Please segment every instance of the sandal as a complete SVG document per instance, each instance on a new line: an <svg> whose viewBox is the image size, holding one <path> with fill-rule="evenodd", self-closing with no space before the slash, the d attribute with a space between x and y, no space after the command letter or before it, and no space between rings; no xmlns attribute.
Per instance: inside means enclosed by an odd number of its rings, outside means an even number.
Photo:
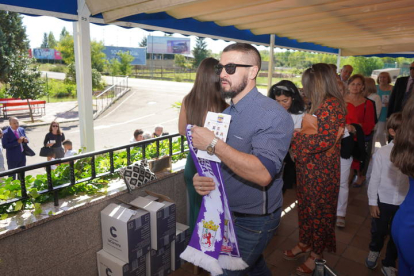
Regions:
<svg viewBox="0 0 414 276"><path fill-rule="evenodd" d="M336 226L340 228L344 228L345 226L345 218L343 217L337 217L336 224Z"/></svg>
<svg viewBox="0 0 414 276"><path fill-rule="evenodd" d="M295 260L304 255L310 252L311 250L311 246L306 246L302 247L299 243L296 245L301 251L295 254L291 251L293 250L285 250L283 253L283 258L287 260Z"/></svg>
<svg viewBox="0 0 414 276"><path fill-rule="evenodd" d="M364 185L366 181L366 177L364 176L360 176L362 177L358 177L356 181L353 183L353 187L355 188L359 188L363 186Z"/></svg>
<svg viewBox="0 0 414 276"><path fill-rule="evenodd" d="M316 268L316 263L314 269L310 269L305 263L303 263L298 267L296 269L296 274L300 276L308 276L312 275L315 268ZM310 254L308 258L313 259L311 260L315 261L316 257L315 257Z"/></svg>

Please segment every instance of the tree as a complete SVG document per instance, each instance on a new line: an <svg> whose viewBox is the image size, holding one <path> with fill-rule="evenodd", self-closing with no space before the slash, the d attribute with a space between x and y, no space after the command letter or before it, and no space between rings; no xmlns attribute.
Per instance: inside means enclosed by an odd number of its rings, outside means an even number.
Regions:
<svg viewBox="0 0 414 276"><path fill-rule="evenodd" d="M67 64L70 64L75 62L74 51L74 40L72 35L68 34L65 35L67 36L62 37L58 43L57 48L57 50L61 53L63 61Z"/></svg>
<svg viewBox="0 0 414 276"><path fill-rule="evenodd" d="M139 44L140 47L147 47L147 37L143 37L143 38Z"/></svg>
<svg viewBox="0 0 414 276"><path fill-rule="evenodd" d="M55 49L57 46L57 42L55 38L53 33L51 32L49 32L48 39L48 48L50 48Z"/></svg>
<svg viewBox="0 0 414 276"><path fill-rule="evenodd" d="M67 66L68 68L64 82L67 83L72 84L76 84L76 70L75 65L76 64L72 63ZM92 75L92 88L95 89L100 89L103 87L103 83L101 81L101 74L96 69L92 69L91 73Z"/></svg>
<svg viewBox="0 0 414 276"><path fill-rule="evenodd" d="M40 47L43 48L49 48L48 41L48 37L47 33L44 33L43 39L42 43Z"/></svg>
<svg viewBox="0 0 414 276"><path fill-rule="evenodd" d="M5 11L0 11L0 82L8 82L8 78L9 66L7 58L18 51L27 51L29 47L26 34L26 30L22 23L22 16L17 13Z"/></svg>
<svg viewBox="0 0 414 276"><path fill-rule="evenodd" d="M129 51L125 52L118 52L117 55L119 56L120 60L120 65L119 67L121 74L126 76L131 74L132 70L131 62L135 59L134 58L133 56L129 54Z"/></svg>
<svg viewBox="0 0 414 276"><path fill-rule="evenodd" d="M61 31L59 40L61 41L62 39L68 35L69 35L69 32L65 29L67 28L63 27L62 31Z"/></svg>
<svg viewBox="0 0 414 276"><path fill-rule="evenodd" d="M192 52L193 52L194 58L193 63L193 67L196 68L198 67L202 60L208 57L207 43L204 41L205 39L206 38L198 37L197 36L196 45Z"/></svg>
<svg viewBox="0 0 414 276"><path fill-rule="evenodd" d="M260 54L262 61L270 61L270 54L269 50L262 50L261 49Z"/></svg>
<svg viewBox="0 0 414 276"><path fill-rule="evenodd" d="M352 56L341 60L341 67L346 64L348 64L352 66L354 70L353 71L354 74L361 74L365 76L371 76L372 71L378 69L382 69L384 65L384 63L380 58L376 57L364 57L360 56L354 57Z"/></svg>
<svg viewBox="0 0 414 276"><path fill-rule="evenodd" d="M178 66L178 67L185 68L189 68L191 64L188 62L185 56L178 54L176 54L174 60L174 64Z"/></svg>
<svg viewBox="0 0 414 276"><path fill-rule="evenodd" d="M103 51L105 49L104 45L102 41L98 42L96 41L92 41L91 44L91 64L92 68L98 70L96 71L102 72L104 71L106 55Z"/></svg>
<svg viewBox="0 0 414 276"><path fill-rule="evenodd" d="M117 58L114 58L109 61L109 69L110 73L112 76L116 76L121 74L120 67L121 64Z"/></svg>
<svg viewBox="0 0 414 276"><path fill-rule="evenodd" d="M34 121L32 110L30 104L29 99L36 99L44 95L45 93L43 89L43 81L41 78L41 73L35 65L35 59L29 58L26 52L19 51L7 58L9 62L10 70L10 79L9 77L10 86L9 93L11 97L16 98L26 99L29 107L30 116L33 123Z"/></svg>

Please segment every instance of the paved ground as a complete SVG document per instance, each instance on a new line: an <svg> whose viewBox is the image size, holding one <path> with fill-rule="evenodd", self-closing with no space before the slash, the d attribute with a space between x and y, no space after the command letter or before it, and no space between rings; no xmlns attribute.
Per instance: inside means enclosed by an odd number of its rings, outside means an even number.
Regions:
<svg viewBox="0 0 414 276"><path fill-rule="evenodd" d="M336 229L337 247L337 253L332 253L324 252L324 257L327 261L327 265L339 276L373 276L382 275L380 263L377 268L373 270L368 269L365 265L365 259L369 253L368 246L370 239L370 229L371 219L368 209L368 203L366 186L360 188L350 188L350 197L346 222L346 227L343 229ZM280 226L277 233L268 246L264 253L266 261L274 276L288 276L295 275L295 269L305 260L304 257L295 261L288 261L283 259L282 254L283 250L292 248L298 241L298 221L295 190L288 190L284 196L284 207L286 212L282 218ZM183 268L171 274L172 275L189 276L193 275L193 266L187 263ZM203 271L198 274L205 276L210 274ZM385 249L380 255L385 256ZM294 207L289 210L289 206Z"/></svg>

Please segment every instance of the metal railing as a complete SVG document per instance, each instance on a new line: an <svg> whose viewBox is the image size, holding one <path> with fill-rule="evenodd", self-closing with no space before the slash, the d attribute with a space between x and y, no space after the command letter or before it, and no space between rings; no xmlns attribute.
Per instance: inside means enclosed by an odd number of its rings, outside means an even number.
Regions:
<svg viewBox="0 0 414 276"><path fill-rule="evenodd" d="M95 97L95 110L94 119L104 112L109 106L111 106L114 101L123 96L126 92L130 90L129 85L128 87L128 82L129 76L122 77L123 78L107 88Z"/></svg>
<svg viewBox="0 0 414 276"><path fill-rule="evenodd" d="M136 148L140 149L140 153L143 158L155 158L164 156L168 156L172 157L184 153L188 151L185 146L185 139L180 134L176 133L125 145L103 150L85 153L73 156L31 165L6 171L0 173L0 177L13 177L17 175L20 186L21 196L19 197L7 200L0 200L0 207L22 200L29 199L27 190L25 178L26 172L42 168L46 168L47 180L47 189L38 192L39 195L44 194L50 194L53 198L55 207L59 205L59 201L58 192L63 189L77 184L98 178L111 175L119 171L122 168L115 168L114 159L115 152L126 151L127 165L139 160L131 160L131 150ZM54 186L52 179L52 166L61 164L63 163L69 163L69 168L70 182ZM89 177L77 180L75 177L75 163L81 159L90 162L91 169ZM103 155L109 155L109 171L97 174L95 161L97 157ZM168 150L167 154L161 155L160 143L166 143L163 141L168 141ZM173 152L173 138L178 138L175 144L179 143L179 151ZM149 148L155 146L156 150L152 154L148 152Z"/></svg>

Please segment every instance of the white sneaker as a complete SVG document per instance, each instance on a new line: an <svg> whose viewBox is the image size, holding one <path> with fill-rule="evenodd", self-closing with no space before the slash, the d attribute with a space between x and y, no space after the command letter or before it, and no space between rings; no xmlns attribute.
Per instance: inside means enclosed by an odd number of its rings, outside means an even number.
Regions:
<svg viewBox="0 0 414 276"><path fill-rule="evenodd" d="M366 259L365 263L368 268L372 269L376 268L378 263L377 262L380 255L380 252L378 252L370 251L368 257Z"/></svg>
<svg viewBox="0 0 414 276"><path fill-rule="evenodd" d="M384 265L381 269L381 272L386 276L396 276L397 274L397 269L393 267L384 267Z"/></svg>

